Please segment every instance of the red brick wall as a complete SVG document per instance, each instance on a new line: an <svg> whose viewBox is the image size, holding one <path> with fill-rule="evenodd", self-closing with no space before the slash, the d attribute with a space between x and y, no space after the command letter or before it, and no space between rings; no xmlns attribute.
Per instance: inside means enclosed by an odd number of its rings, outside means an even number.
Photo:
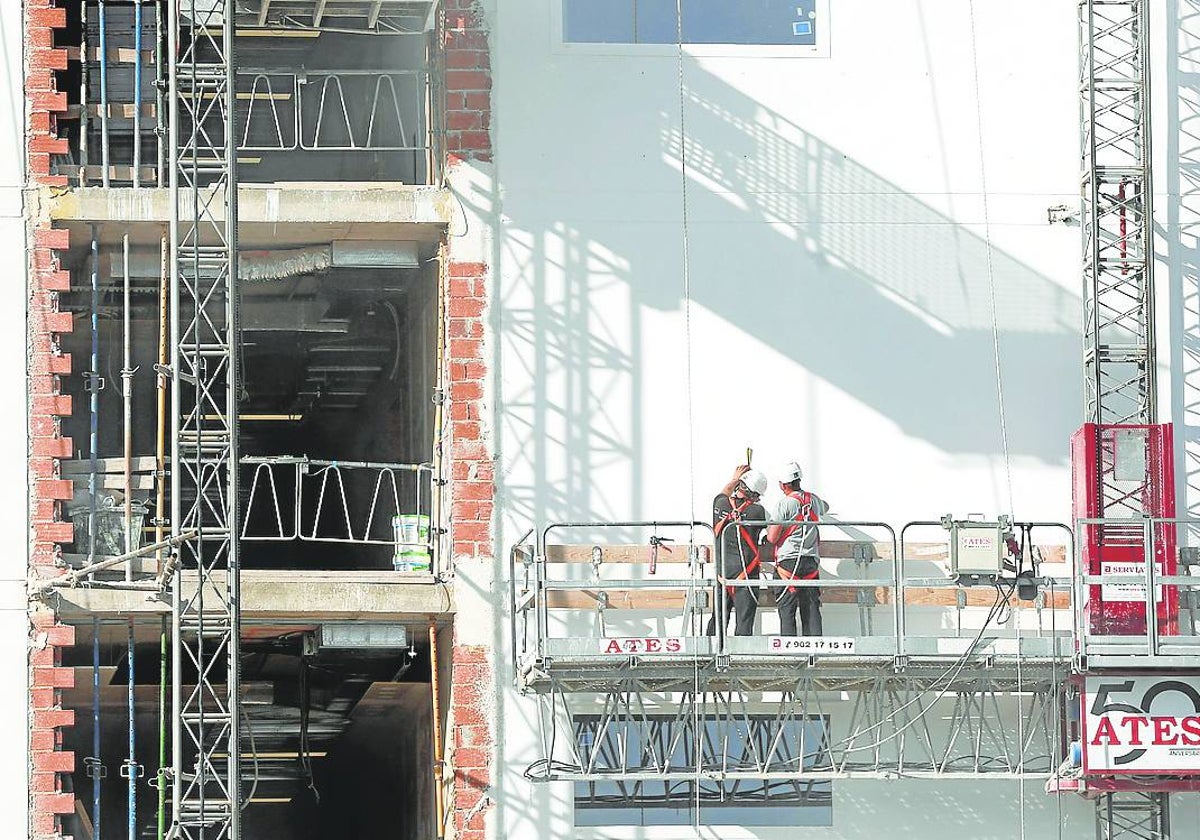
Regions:
<svg viewBox="0 0 1200 840"><path fill-rule="evenodd" d="M445 105L446 150L451 163L457 160L491 161L492 157L490 106L491 74L486 25L483 14L475 0L444 0Z"/></svg>
<svg viewBox="0 0 1200 840"><path fill-rule="evenodd" d="M493 558L492 525L495 492L494 467L487 440L484 399L487 370L484 354L484 316L487 300L487 267L480 262L449 262L446 314L447 339L449 452L450 536L454 562ZM484 821L488 803L482 800L490 784L493 740L489 711L494 707L492 669L486 647L455 644L452 653L449 730L450 764L453 772L450 805L451 836L463 840L481 840L485 837Z"/></svg>
<svg viewBox="0 0 1200 840"><path fill-rule="evenodd" d="M59 351L58 335L72 330L71 314L59 312L58 294L69 287L69 274L60 268L57 252L69 246L67 230L53 230L48 222L36 219L30 226L28 313L30 440L29 465L31 528L30 573L43 578L56 574L57 544L72 540L72 525L62 521L61 503L71 497L71 484L59 477L59 459L72 456L72 441L61 436L59 418L71 414L71 397L61 394L60 377L71 373L71 357ZM63 791L62 774L75 770L74 753L62 750L62 729L73 724L73 712L61 708L61 691L73 685L73 669L61 667L61 650L75 643L73 628L59 624L52 610L39 606L30 611L30 692L30 838L61 837L58 815L73 811L74 795ZM31 187L59 187L67 185L66 176L51 175L51 155L66 153L67 140L58 138L57 114L66 110L66 95L57 91L54 71L67 68L66 50L54 48L54 30L66 25L66 12L51 0L25 0L25 81L27 108L27 165Z"/></svg>
<svg viewBox="0 0 1200 840"><path fill-rule="evenodd" d="M446 307L449 453L450 539L454 561L492 560L495 477L489 442L484 401L488 369L485 353L485 315L488 299L488 266L481 262L458 259L453 251L462 245L452 240L447 271ZM448 819L451 837L460 840L483 840L490 793L494 744L491 713L495 706L493 667L488 646L455 644L452 654L448 748L453 776ZM491 124L491 74L486 21L475 0L444 0L445 119L447 163L452 175L455 166L492 161Z"/></svg>
<svg viewBox="0 0 1200 840"><path fill-rule="evenodd" d="M450 722L450 763L453 770L453 793L450 804L450 825L453 830L451 836L457 840L482 840L485 836L485 815L491 802L483 799L490 794L492 753L494 744L490 714L495 705L491 665L487 648L480 646L456 645L453 650Z"/></svg>
<svg viewBox="0 0 1200 840"><path fill-rule="evenodd" d="M450 523L453 557L492 558L492 521L494 509L494 468L485 435L484 398L487 370L484 355L484 320L487 267L481 263L459 263L451 261L448 268L448 292L446 298L449 434L450 439L449 486L452 501Z"/></svg>

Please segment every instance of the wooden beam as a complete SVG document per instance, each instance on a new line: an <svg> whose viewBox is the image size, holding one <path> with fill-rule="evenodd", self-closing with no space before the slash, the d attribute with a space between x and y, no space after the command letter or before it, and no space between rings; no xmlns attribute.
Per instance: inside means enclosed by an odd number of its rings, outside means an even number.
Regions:
<svg viewBox="0 0 1200 840"><path fill-rule="evenodd" d="M547 605L550 609L579 610L596 610L597 594L602 591L608 596L608 609L682 612L686 594L679 591L607 588L592 590L552 590L547 593ZM957 589L929 587L906 588L906 606L953 608L958 605ZM821 588L822 604L856 604L859 587ZM966 606L980 608L991 607L995 601L995 590L988 588L966 588ZM1070 605L1070 593L1057 591L1053 597L1046 596L1044 608L1067 609ZM873 593L878 606L889 606L892 600L891 589L884 587L874 587ZM775 591L764 589L759 594L759 606L773 606L775 602ZM1034 609L1035 603L1021 600L1014 595L1007 600L1012 609Z"/></svg>
<svg viewBox="0 0 1200 840"><path fill-rule="evenodd" d="M651 547L646 544L600 544L603 554L603 564L646 564L650 562ZM562 544L551 544L546 546L547 558L549 562L564 563L591 563L593 544L566 545ZM671 542L659 546L657 563L687 564L688 560L688 544ZM712 554L710 546L697 546L704 562L710 562Z"/></svg>
<svg viewBox="0 0 1200 840"><path fill-rule="evenodd" d="M125 477L121 474L103 473L97 475L97 488L108 490L126 490ZM137 474L132 476L132 491L145 491L154 489L154 476L146 474ZM75 486L87 486L90 481L90 477L86 475L74 475L69 476Z"/></svg>
<svg viewBox="0 0 1200 840"><path fill-rule="evenodd" d="M109 172L111 180L126 181L132 181L132 166L118 166L114 165L109 167ZM153 185L157 175L155 167L144 166L140 168L141 182L144 186ZM88 183L93 184L102 180L101 176L103 171L103 166L87 166L85 172ZM75 167L69 167L68 171L75 171Z"/></svg>
<svg viewBox="0 0 1200 840"><path fill-rule="evenodd" d="M260 7L257 21L259 26L265 26L272 0L260 0Z"/></svg>
<svg viewBox="0 0 1200 840"><path fill-rule="evenodd" d="M74 812L79 821L84 833L86 840L93 840L94 834L93 824L85 807L77 795L74 801Z"/></svg>
<svg viewBox="0 0 1200 840"><path fill-rule="evenodd" d="M855 559L857 552L864 552L868 559L890 561L894 558L891 543L847 540L821 540L821 559L838 560ZM603 563L648 563L650 547L643 544L599 544L603 552ZM593 544L551 544L546 546L547 561L557 563L591 563ZM906 543L906 561L948 562L948 544L939 542ZM657 562L661 564L686 564L688 560L687 544L667 543L659 550ZM1056 564L1065 562L1066 545L1040 545L1043 561ZM700 549L705 562L710 562L713 556L712 546L700 545Z"/></svg>
<svg viewBox="0 0 1200 840"><path fill-rule="evenodd" d="M108 103L108 114L110 119L132 119L136 109L132 103ZM141 114L145 118L154 118L156 111L156 106L154 102L142 104ZM78 119L81 113L79 104L69 105L65 112L65 117L71 119ZM86 108L89 116L99 118L102 112L101 104L88 104Z"/></svg>
<svg viewBox="0 0 1200 840"><path fill-rule="evenodd" d="M62 461L60 469L63 476L87 475L91 470L91 464L90 459L71 459ZM124 468L124 459L119 457L112 458L97 458L97 473L116 473L123 474ZM133 472L153 472L156 468L156 456L138 456L131 459Z"/></svg>
<svg viewBox="0 0 1200 840"><path fill-rule="evenodd" d="M314 27L320 27L324 15L328 0L318 0L314 11L313 24Z"/></svg>
<svg viewBox="0 0 1200 840"><path fill-rule="evenodd" d="M137 52L134 48L118 47L110 47L107 51L107 64L135 64L137 57ZM79 61L81 54L80 47L76 46L65 47L68 60ZM142 60L144 64L153 67L156 55L153 50L142 50ZM99 61L100 51L98 46L88 48L88 61Z"/></svg>

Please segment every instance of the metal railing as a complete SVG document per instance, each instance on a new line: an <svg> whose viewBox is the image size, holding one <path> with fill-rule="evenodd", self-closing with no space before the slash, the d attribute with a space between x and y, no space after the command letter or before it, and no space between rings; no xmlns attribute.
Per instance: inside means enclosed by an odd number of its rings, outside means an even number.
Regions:
<svg viewBox="0 0 1200 840"><path fill-rule="evenodd" d="M1074 600L1079 607L1074 614L1074 626L1081 663L1094 665L1118 663L1180 667L1200 664L1200 553L1195 547L1180 546L1181 542L1199 543L1200 519L1146 517L1131 519L1081 519L1076 523L1078 544L1088 548L1088 567L1081 558L1074 580Z"/></svg>
<svg viewBox="0 0 1200 840"><path fill-rule="evenodd" d="M298 541L352 545L391 547L397 560L407 555L428 557L431 572L436 574L440 525L434 503L434 470L433 465L320 460L299 456L244 457L241 461L248 489L240 537L243 542L277 542Z"/></svg>
<svg viewBox="0 0 1200 840"><path fill-rule="evenodd" d="M332 70L288 72L266 69L239 70L239 95L248 104L239 110L239 151L427 151L432 147L427 117L431 76L427 70Z"/></svg>
<svg viewBox="0 0 1200 840"><path fill-rule="evenodd" d="M513 649L519 662L558 657L596 659L631 657L668 663L681 657L761 657L765 655L878 657L902 661L910 657L982 655L1058 659L1071 656L1072 620L1061 612L1071 609L1073 588L1069 566L1075 553L1071 527L1057 523L1016 523L1029 568L1021 582L1036 589L1029 607L1037 613L1037 623L1023 627L1019 619L1004 627L999 626L1018 587L1015 572L999 580L969 586L942 567L934 575L921 568L908 531L921 526L940 526L939 522L910 522L899 531L879 521L837 521L816 525L824 534L836 530L851 535L849 555L843 550L837 559L854 563L851 576L830 574L828 560L820 578L808 581L769 575L750 580L723 575L719 542L706 522L555 523L531 541L532 530L513 548L510 586ZM752 637L729 635L719 618L726 615L727 602L740 587L754 590L762 615L769 615L757 593L816 588L832 599L823 609L839 613L819 641L801 636L799 643L772 632ZM686 560L686 572L655 573L653 554L664 541L653 535L670 529L688 534L674 544L676 571ZM938 607L935 617L955 609L955 628L912 631L908 625L913 613L925 608L922 598ZM1057 530L1067 544L1056 564L1035 554L1034 535ZM612 531L652 533L650 538L623 547L600 538L591 545L591 563L585 555L591 538ZM588 535L581 544L553 544L548 538L566 531ZM1068 566L1061 575L1042 574L1041 565ZM704 631L703 620L714 613L718 618L711 636ZM611 609L628 608L630 621L611 618ZM966 628L963 617L982 618L982 626ZM887 612L881 634L876 632L877 612ZM948 540L943 529L941 558L948 556ZM793 523L765 521L747 524L764 527ZM859 626L844 629L855 610ZM609 552L621 553L615 563L605 558ZM655 625L652 631L639 630L648 620Z"/></svg>

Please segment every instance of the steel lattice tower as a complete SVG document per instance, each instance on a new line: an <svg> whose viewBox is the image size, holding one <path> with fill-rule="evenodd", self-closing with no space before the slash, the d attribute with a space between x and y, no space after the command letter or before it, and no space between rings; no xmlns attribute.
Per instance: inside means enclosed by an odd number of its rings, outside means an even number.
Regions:
<svg viewBox="0 0 1200 840"><path fill-rule="evenodd" d="M173 537L195 530L199 535L181 545L173 582L173 745L172 838L240 839L239 588L237 485L239 375L237 349L237 191L234 119L234 0L173 0L169 6L170 124L172 398L171 525Z"/></svg>
<svg viewBox="0 0 1200 840"><path fill-rule="evenodd" d="M1156 421L1154 359L1152 189L1148 66L1148 4L1143 0L1083 0L1080 5L1081 43L1082 218L1083 236L1085 375L1085 418L1099 424L1150 424Z"/></svg>
<svg viewBox="0 0 1200 840"><path fill-rule="evenodd" d="M1100 426L1156 423L1156 410L1152 177L1149 57L1149 3L1145 0L1084 0L1080 1L1081 189L1083 227L1085 419ZM1163 840L1169 836L1169 795L1165 793L1119 792L1103 795L1096 806L1096 837L1101 840L1129 837ZM1140 494L1119 486L1109 458L1096 452L1098 509L1106 516L1140 515Z"/></svg>

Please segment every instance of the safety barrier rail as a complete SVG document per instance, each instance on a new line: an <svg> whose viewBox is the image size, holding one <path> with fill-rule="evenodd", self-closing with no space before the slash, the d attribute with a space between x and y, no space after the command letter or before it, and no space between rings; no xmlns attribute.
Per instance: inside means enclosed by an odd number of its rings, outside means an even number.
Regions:
<svg viewBox="0 0 1200 840"><path fill-rule="evenodd" d="M245 69L238 72L239 93L247 104L239 110L238 150L243 151L427 151L432 144L426 117L431 78L427 70L310 70L298 73L266 69Z"/></svg>
<svg viewBox="0 0 1200 840"><path fill-rule="evenodd" d="M321 460L298 456L243 457L244 485L249 488L243 512L240 537L243 542L277 542L298 541L365 546L385 546L392 549L396 568L411 571L428 571L436 574L440 529L434 497L434 473L432 465Z"/></svg>
<svg viewBox="0 0 1200 840"><path fill-rule="evenodd" d="M1029 661L1062 660L1072 655L1072 578L1073 536L1071 527L1056 523L1014 523L1013 530L1020 555L1012 557L1012 569L997 580L963 580L948 573L949 540L940 522L912 522L897 531L882 521L822 521L822 572L817 580L786 579L777 573L750 580L724 575L719 542L706 522L555 523L536 536L528 531L511 551L512 642L520 673L552 661L595 665L615 661L667 666L708 657L723 663L764 663L792 657L826 662L961 657L1021 657ZM823 634L784 636L777 629L773 598L786 590L816 590L822 594ZM747 589L755 593L758 609L754 635L732 635L710 617L725 615L732 596ZM913 532L938 526L939 540L914 543ZM765 521L745 524L766 527L793 523ZM850 539L828 540L836 530ZM1046 534L1060 534L1055 545Z"/></svg>
<svg viewBox="0 0 1200 840"><path fill-rule="evenodd" d="M1074 582L1074 599L1080 607L1075 613L1074 626L1079 646L1078 652L1082 666L1119 665L1145 667L1194 667L1200 664L1200 547L1200 519L1143 517L1139 518L1080 519L1076 526L1081 556Z"/></svg>

